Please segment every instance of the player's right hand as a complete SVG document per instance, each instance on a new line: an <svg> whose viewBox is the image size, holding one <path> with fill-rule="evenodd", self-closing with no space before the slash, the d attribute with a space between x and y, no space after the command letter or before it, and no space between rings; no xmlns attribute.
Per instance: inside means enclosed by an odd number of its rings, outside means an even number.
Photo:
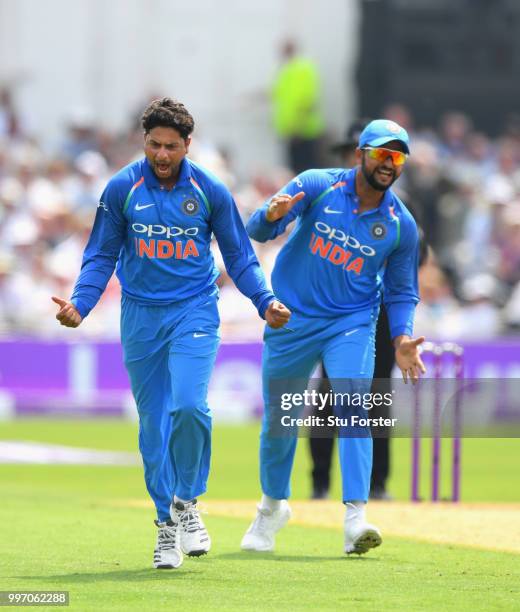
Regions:
<svg viewBox="0 0 520 612"><path fill-rule="evenodd" d="M61 298L54 296L53 295L52 299L60 308L57 314L56 313L56 318L63 326L75 328L79 326L82 320L81 316L75 307L72 303Z"/></svg>
<svg viewBox="0 0 520 612"><path fill-rule="evenodd" d="M291 311L285 306L280 302L274 299L269 305L265 313L265 319L268 325L272 328L277 329L283 327L289 320L291 315Z"/></svg>
<svg viewBox="0 0 520 612"><path fill-rule="evenodd" d="M273 197L268 207L266 214L266 218L268 222L274 222L284 217L293 207L297 203L305 196L305 192L301 191L293 196L286 194L281 194Z"/></svg>

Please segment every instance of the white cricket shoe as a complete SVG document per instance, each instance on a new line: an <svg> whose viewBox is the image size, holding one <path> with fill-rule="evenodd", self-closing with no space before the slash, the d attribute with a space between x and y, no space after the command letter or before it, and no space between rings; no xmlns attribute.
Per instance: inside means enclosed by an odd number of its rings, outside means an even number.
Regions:
<svg viewBox="0 0 520 612"><path fill-rule="evenodd" d="M189 502L172 502L170 509L170 514L173 521L180 523L180 546L182 551L189 556L199 556L207 554L211 547L211 540L206 528L201 518L197 505L197 500L194 499Z"/></svg>
<svg viewBox="0 0 520 612"><path fill-rule="evenodd" d="M157 569L175 569L181 566L183 562L183 555L180 546L180 525L170 520L164 522L160 522L156 520L155 523L158 528L157 543L154 552L154 567Z"/></svg>
<svg viewBox="0 0 520 612"><path fill-rule="evenodd" d="M257 516L242 539L241 548L245 550L264 552L274 551L275 535L287 522L291 516L291 511L287 500L281 500L280 507L274 511L258 506Z"/></svg>
<svg viewBox="0 0 520 612"><path fill-rule="evenodd" d="M366 523L363 519L353 518L354 519L345 520L344 524L345 546L345 553L350 554L354 553L360 555L366 553L370 549L381 545L382 539L379 529L373 525Z"/></svg>

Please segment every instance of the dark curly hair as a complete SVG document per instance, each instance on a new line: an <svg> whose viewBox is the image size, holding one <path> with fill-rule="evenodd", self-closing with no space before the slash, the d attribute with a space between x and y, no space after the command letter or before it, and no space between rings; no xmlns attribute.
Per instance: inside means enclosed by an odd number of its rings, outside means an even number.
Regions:
<svg viewBox="0 0 520 612"><path fill-rule="evenodd" d="M183 104L169 97L166 97L152 101L142 114L141 121L145 133L149 133L154 127L169 127L178 131L184 140L192 133L194 126L194 119Z"/></svg>

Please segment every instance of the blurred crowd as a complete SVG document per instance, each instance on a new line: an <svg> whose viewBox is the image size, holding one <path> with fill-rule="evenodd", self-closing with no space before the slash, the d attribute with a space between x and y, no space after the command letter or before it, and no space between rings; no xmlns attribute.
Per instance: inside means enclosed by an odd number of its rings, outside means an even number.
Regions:
<svg viewBox="0 0 520 612"><path fill-rule="evenodd" d="M520 119L512 117L501 135L492 139L477 130L468 117L458 112L446 114L431 130L415 129L410 112L399 104L384 110L386 116L404 125L412 135L412 155L396 187L406 203L411 203L431 250L428 262L420 271L421 303L417 312L417 331L431 339L484 339L520 331ZM20 116L9 89L0 90L0 335L29 335L50 338L117 338L119 334L119 285L114 276L99 304L79 330L62 329L55 319L56 306L50 300L51 295L69 296L81 264L82 252L92 224L100 194L113 172L142 155L142 135L137 118L129 118L129 128L121 135L101 130L87 110L78 109L64 117L63 141L52 153L34 138L26 121ZM292 177L291 169L280 167L252 174L247 182L236 180L230 157L196 135L189 156L214 172L231 188L244 219ZM222 269L220 309L224 340L260 340L263 326L249 301L238 293L226 275L218 249L214 250L217 265ZM268 278L278 251L288 235L264 245L254 244ZM329 158L324 164L340 165Z"/></svg>
<svg viewBox="0 0 520 612"><path fill-rule="evenodd" d="M397 188L404 200L412 206L430 249L430 257L419 273L421 299L416 318L416 332L433 339L485 339L500 335L509 335L520 331L520 117L510 116L501 135L492 139L480 132L467 116L459 112L450 112L441 117L438 128L415 130L410 112L400 104L385 109L385 115L399 122L409 130L412 138L412 155Z"/></svg>

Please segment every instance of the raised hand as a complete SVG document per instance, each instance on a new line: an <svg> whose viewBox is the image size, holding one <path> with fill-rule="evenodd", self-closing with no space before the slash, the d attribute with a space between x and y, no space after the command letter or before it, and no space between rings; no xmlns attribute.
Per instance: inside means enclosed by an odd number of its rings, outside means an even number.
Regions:
<svg viewBox="0 0 520 612"><path fill-rule="evenodd" d="M276 329L283 327L289 320L292 312L281 303L275 300L270 303L265 313L265 318L268 325L273 328Z"/></svg>
<svg viewBox="0 0 520 612"><path fill-rule="evenodd" d="M420 356L419 346L425 341L424 335L416 339L410 338L406 336L401 336L394 341L396 345L396 351L395 353L397 365L401 370L404 382L407 383L409 377L414 385L417 382L420 375L425 373L426 369Z"/></svg>
<svg viewBox="0 0 520 612"><path fill-rule="evenodd" d="M273 197L268 207L266 214L266 218L268 222L274 222L284 217L293 207L297 203L305 196L305 192L301 191L293 196L286 194L281 194Z"/></svg>
<svg viewBox="0 0 520 612"><path fill-rule="evenodd" d="M57 314L56 313L56 318L63 326L75 328L79 326L82 320L81 316L75 307L72 303L61 298L53 296L52 299L60 308Z"/></svg>

